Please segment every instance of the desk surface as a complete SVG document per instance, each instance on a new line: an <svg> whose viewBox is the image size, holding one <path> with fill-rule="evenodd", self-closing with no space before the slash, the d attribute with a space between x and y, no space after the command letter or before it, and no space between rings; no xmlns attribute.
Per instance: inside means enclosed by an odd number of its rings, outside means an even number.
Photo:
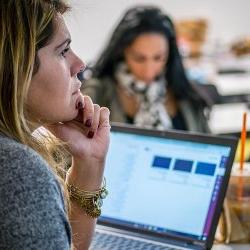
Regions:
<svg viewBox="0 0 250 250"><path fill-rule="evenodd" d="M215 244L212 248L212 250L249 250L250 248L250 244L231 244L227 245L221 244Z"/></svg>
<svg viewBox="0 0 250 250"><path fill-rule="evenodd" d="M230 74L216 74L214 78L214 83L217 87L218 91L221 95L229 95L246 94L250 94L250 57L248 56L236 57L234 55L230 54L225 54L219 58L215 59L215 64L216 62L217 69L236 69L245 70L246 73Z"/></svg>
<svg viewBox="0 0 250 250"><path fill-rule="evenodd" d="M188 58L184 60L185 67L187 70L188 75L192 80L203 83L213 83L217 88L219 94L225 96L229 95L233 95L250 94L250 56L242 57L238 58L229 53L218 57L204 57L196 59L192 59ZM246 73L235 73L219 74L217 70L231 70L229 69L241 70Z"/></svg>
<svg viewBox="0 0 250 250"><path fill-rule="evenodd" d="M247 104L245 103L236 103L232 104L222 104L214 105L211 112L209 121L209 125L211 129L212 133L218 134L235 133L240 132L242 128L243 112L247 112L248 116L247 123L247 130L250 131L250 109L249 109Z"/></svg>
<svg viewBox="0 0 250 250"><path fill-rule="evenodd" d="M218 92L222 95L229 95L246 94L246 93L250 94L250 74L248 73L246 74L224 75L217 75L214 79L214 83L217 88Z"/></svg>

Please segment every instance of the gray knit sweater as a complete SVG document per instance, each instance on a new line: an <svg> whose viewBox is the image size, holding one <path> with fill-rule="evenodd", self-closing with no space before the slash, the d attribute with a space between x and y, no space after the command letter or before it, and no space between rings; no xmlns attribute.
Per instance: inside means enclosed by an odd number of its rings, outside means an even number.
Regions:
<svg viewBox="0 0 250 250"><path fill-rule="evenodd" d="M65 206L60 186L56 178L44 160L33 150L13 140L0 136L0 249L19 249L61 249L70 249L71 241L71 233L69 224L66 215Z"/></svg>

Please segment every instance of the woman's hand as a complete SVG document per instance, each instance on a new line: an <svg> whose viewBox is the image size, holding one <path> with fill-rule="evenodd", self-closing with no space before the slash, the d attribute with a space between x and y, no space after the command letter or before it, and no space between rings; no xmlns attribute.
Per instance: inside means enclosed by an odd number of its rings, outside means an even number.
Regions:
<svg viewBox="0 0 250 250"><path fill-rule="evenodd" d="M92 103L91 97L86 96L82 96L78 106L79 111L77 116L74 120L62 123L51 125L47 128L57 137L67 143L70 152L73 158L72 161L72 165L69 174L69 180L77 186L88 189L96 189L101 185L106 155L108 150L110 130L109 117L110 111L106 108Z"/></svg>

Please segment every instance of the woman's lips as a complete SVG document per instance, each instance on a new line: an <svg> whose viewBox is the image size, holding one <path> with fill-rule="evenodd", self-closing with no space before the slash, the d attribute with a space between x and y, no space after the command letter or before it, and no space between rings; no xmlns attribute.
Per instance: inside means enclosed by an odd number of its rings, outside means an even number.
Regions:
<svg viewBox="0 0 250 250"><path fill-rule="evenodd" d="M76 90L71 94L73 95L81 93L80 92L80 88L81 90L82 83L78 80L79 81L75 82L75 86Z"/></svg>

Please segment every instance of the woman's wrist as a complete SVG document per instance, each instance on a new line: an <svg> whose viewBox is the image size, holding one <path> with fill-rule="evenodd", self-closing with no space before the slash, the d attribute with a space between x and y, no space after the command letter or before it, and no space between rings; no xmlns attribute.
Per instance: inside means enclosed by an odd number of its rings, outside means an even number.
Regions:
<svg viewBox="0 0 250 250"><path fill-rule="evenodd" d="M100 188L102 184L103 178L103 174L105 162L105 160L99 160L93 159L89 160L85 159L86 160L81 160L73 158L72 160L72 164L70 168L67 173L66 179L66 183L75 185L76 186L82 189L86 190L93 191Z"/></svg>

